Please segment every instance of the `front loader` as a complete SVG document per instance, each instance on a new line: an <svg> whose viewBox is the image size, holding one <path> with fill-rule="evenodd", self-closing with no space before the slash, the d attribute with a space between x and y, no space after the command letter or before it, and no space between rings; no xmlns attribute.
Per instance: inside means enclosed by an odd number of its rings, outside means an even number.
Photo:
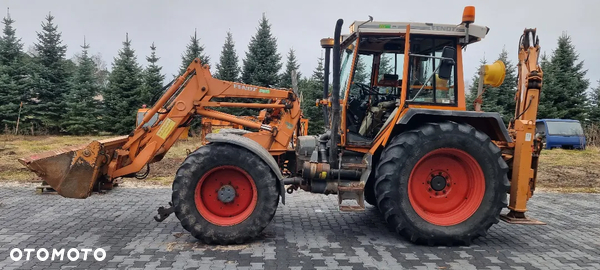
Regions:
<svg viewBox="0 0 600 270"><path fill-rule="evenodd" d="M340 211L365 211L365 201L378 209L392 229L412 242L431 244L468 244L474 239L485 234L492 225L499 222L501 210L508 206L510 212L501 218L511 223L536 224L535 220L525 217L526 203L533 193L541 144L534 131L543 74L537 62L539 47L535 29L526 29L519 45L519 79L515 117L507 128L498 112L466 111L462 57L464 48L480 41L488 34L489 28L474 24L474 7L466 7L461 24L442 24L358 21L351 24L349 34L341 35L342 19L337 21L333 37L320 40L326 51L323 99L316 102L322 107L327 130L319 136L306 136L299 131L302 118L298 89L275 89L219 80L212 77L208 67L195 58L183 74L167 86L165 92L128 136L93 142L86 146L50 152L19 159L23 164L43 178L62 196L72 198L87 198L95 186L106 186L123 177L139 177L144 168L161 159L195 117L200 116L241 125L247 129L223 130L206 138L209 143L190 153L180 166L173 180L171 208L159 208L160 222L173 211L187 231L204 242L221 244L242 243L256 236L271 222L280 201L285 205L285 194L299 190L337 196ZM213 107L241 107L261 109L257 117L246 118L215 111ZM504 69L489 65L484 75L486 84L497 85L503 81ZM238 102L216 102L213 98L264 99L264 103ZM332 72L332 93L328 86L330 65ZM152 124L147 124L153 117L158 117Z"/></svg>

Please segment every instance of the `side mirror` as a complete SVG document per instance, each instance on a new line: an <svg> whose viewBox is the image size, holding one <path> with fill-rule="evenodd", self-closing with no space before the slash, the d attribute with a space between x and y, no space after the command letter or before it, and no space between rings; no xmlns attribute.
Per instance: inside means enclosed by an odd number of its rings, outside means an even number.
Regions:
<svg viewBox="0 0 600 270"><path fill-rule="evenodd" d="M448 59L442 59L440 65L438 73L439 78L445 80L449 80L451 77L452 72L454 64L455 64L453 60L449 59L454 59L456 54L456 50L452 47L444 47L442 51L442 57L445 58L450 58Z"/></svg>

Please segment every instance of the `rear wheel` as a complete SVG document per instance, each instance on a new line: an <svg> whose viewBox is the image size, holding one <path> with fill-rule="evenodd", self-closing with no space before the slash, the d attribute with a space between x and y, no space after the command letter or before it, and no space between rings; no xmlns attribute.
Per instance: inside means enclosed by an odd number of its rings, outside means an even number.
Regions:
<svg viewBox="0 0 600 270"><path fill-rule="evenodd" d="M507 175L508 167L502 158L500 149L492 142L488 136L469 125L450 122L425 124L417 129L400 134L393 138L382 153L376 173L375 191L379 208L389 225L399 233L415 243L440 244L469 244L474 239L485 234L492 225L499 222L500 211L508 204L506 200L509 187Z"/></svg>
<svg viewBox="0 0 600 270"><path fill-rule="evenodd" d="M227 244L242 243L259 235L270 222L274 216L278 203L278 192L276 178L268 165L255 154L241 147L229 144L209 144L200 148L188 156L179 169L174 180L172 197L175 213L184 228L197 238L206 243Z"/></svg>

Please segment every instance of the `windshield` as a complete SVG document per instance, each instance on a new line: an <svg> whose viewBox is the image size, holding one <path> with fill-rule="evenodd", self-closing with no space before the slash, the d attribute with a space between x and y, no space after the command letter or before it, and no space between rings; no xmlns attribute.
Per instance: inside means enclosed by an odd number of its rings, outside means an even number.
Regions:
<svg viewBox="0 0 600 270"><path fill-rule="evenodd" d="M356 48L356 40L348 46L342 53L341 65L340 72L340 99L345 99L345 91L348 85L353 61L354 48Z"/></svg>
<svg viewBox="0 0 600 270"><path fill-rule="evenodd" d="M581 136L583 135L583 131L581 126L580 123L576 122L553 122L549 121L547 122L546 122L548 129L548 131L549 135L570 136Z"/></svg>

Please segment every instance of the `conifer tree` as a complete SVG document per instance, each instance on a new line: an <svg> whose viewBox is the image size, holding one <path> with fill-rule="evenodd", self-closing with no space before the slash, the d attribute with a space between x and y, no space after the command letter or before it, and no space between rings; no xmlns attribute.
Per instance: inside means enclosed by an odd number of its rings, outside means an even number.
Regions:
<svg viewBox="0 0 600 270"><path fill-rule="evenodd" d="M17 120L19 116L20 103L27 100L27 68L24 60L23 45L20 38L16 37L16 29L11 25L16 21L11 18L9 12L1 21L4 25L0 39L0 123L3 130L6 126L11 133L16 126Z"/></svg>
<svg viewBox="0 0 600 270"><path fill-rule="evenodd" d="M165 77L161 72L163 68L156 63L161 59L156 54L156 47L153 42L150 47L151 49L151 55L146 57L146 61L148 62L148 65L144 71L144 78L142 95L141 100L149 107L160 98L160 92L162 88Z"/></svg>
<svg viewBox="0 0 600 270"><path fill-rule="evenodd" d="M84 38L84 44L81 46L83 50L79 61L79 65L76 70L70 82L69 93L66 98L67 113L63 123L63 127L67 133L76 135L91 134L95 134L100 131L100 116L102 115L100 109L100 101L96 98L100 93L100 84L95 75L98 68L93 60L89 55L88 51L89 47Z"/></svg>
<svg viewBox="0 0 600 270"><path fill-rule="evenodd" d="M36 55L33 60L36 66L31 69L35 76L35 81L32 87L34 92L33 94L36 100L30 108L29 113L37 124L42 126L50 133L55 134L59 132L60 124L63 120L66 113L66 109L65 98L69 88L68 82L70 76L69 72L73 70L72 66L72 62L66 60L65 57L67 46L62 44L61 34L58 30L58 26L54 22L54 16L48 14L42 24L42 31L37 33L37 41L34 45Z"/></svg>
<svg viewBox="0 0 600 270"><path fill-rule="evenodd" d="M551 58L542 60L542 66L544 73L544 81L541 92L538 118L548 118L575 119L583 121L588 117L587 113L589 106L587 97L585 93L590 84L589 80L585 78L587 71L583 69L584 61L578 61L579 56L568 35L563 33L558 39L557 43L557 47L553 52Z"/></svg>
<svg viewBox="0 0 600 270"><path fill-rule="evenodd" d="M180 68L180 72L178 76L184 73L188 67L192 62L195 58L199 58L202 65L210 65L210 57L204 53L205 49L203 45L200 45L200 40L197 36L197 32L195 28L194 35L190 37L190 41L181 57L182 61Z"/></svg>
<svg viewBox="0 0 600 270"><path fill-rule="evenodd" d="M295 51L291 48L288 53L286 67L284 72L281 76L280 82L281 80L280 86L286 88L292 88L292 71L296 70L297 74L297 78L302 78L302 74L299 70L300 66L297 62L296 56L295 55Z"/></svg>
<svg viewBox="0 0 600 270"><path fill-rule="evenodd" d="M237 82L239 81L240 72L240 68L238 64L239 60L235 50L235 46L231 32L227 32L227 37L222 49L219 61L216 65L216 72L214 77L221 80Z"/></svg>
<svg viewBox="0 0 600 270"><path fill-rule="evenodd" d="M277 51L277 39L271 34L271 26L264 13L263 15L256 33L252 38L248 46L248 50L243 61L242 81L247 84L268 87L273 87L279 84L279 72L282 66L281 61L281 56Z"/></svg>
<svg viewBox="0 0 600 270"><path fill-rule="evenodd" d="M126 34L126 39L123 43L123 47L119 52L112 65L112 71L109 76L108 81L108 86L104 94L105 111L104 116L105 122L104 122L106 130L118 134L127 134L135 128L135 124L137 111L143 104L141 97L141 89L143 85L142 75L142 69L138 63L135 53L131 46L131 41Z"/></svg>
<svg viewBox="0 0 600 270"><path fill-rule="evenodd" d="M589 120L596 126L600 126L600 80L597 81L598 84L596 88L592 89L590 101L590 113Z"/></svg>
<svg viewBox="0 0 600 270"><path fill-rule="evenodd" d="M299 81L299 89L302 95L303 100L301 106L304 118L309 119L309 128L308 133L312 135L320 134L324 132L324 123L322 107L316 107L314 102L318 99L322 99L324 78L323 59L319 58L318 64L310 78L304 78Z"/></svg>

